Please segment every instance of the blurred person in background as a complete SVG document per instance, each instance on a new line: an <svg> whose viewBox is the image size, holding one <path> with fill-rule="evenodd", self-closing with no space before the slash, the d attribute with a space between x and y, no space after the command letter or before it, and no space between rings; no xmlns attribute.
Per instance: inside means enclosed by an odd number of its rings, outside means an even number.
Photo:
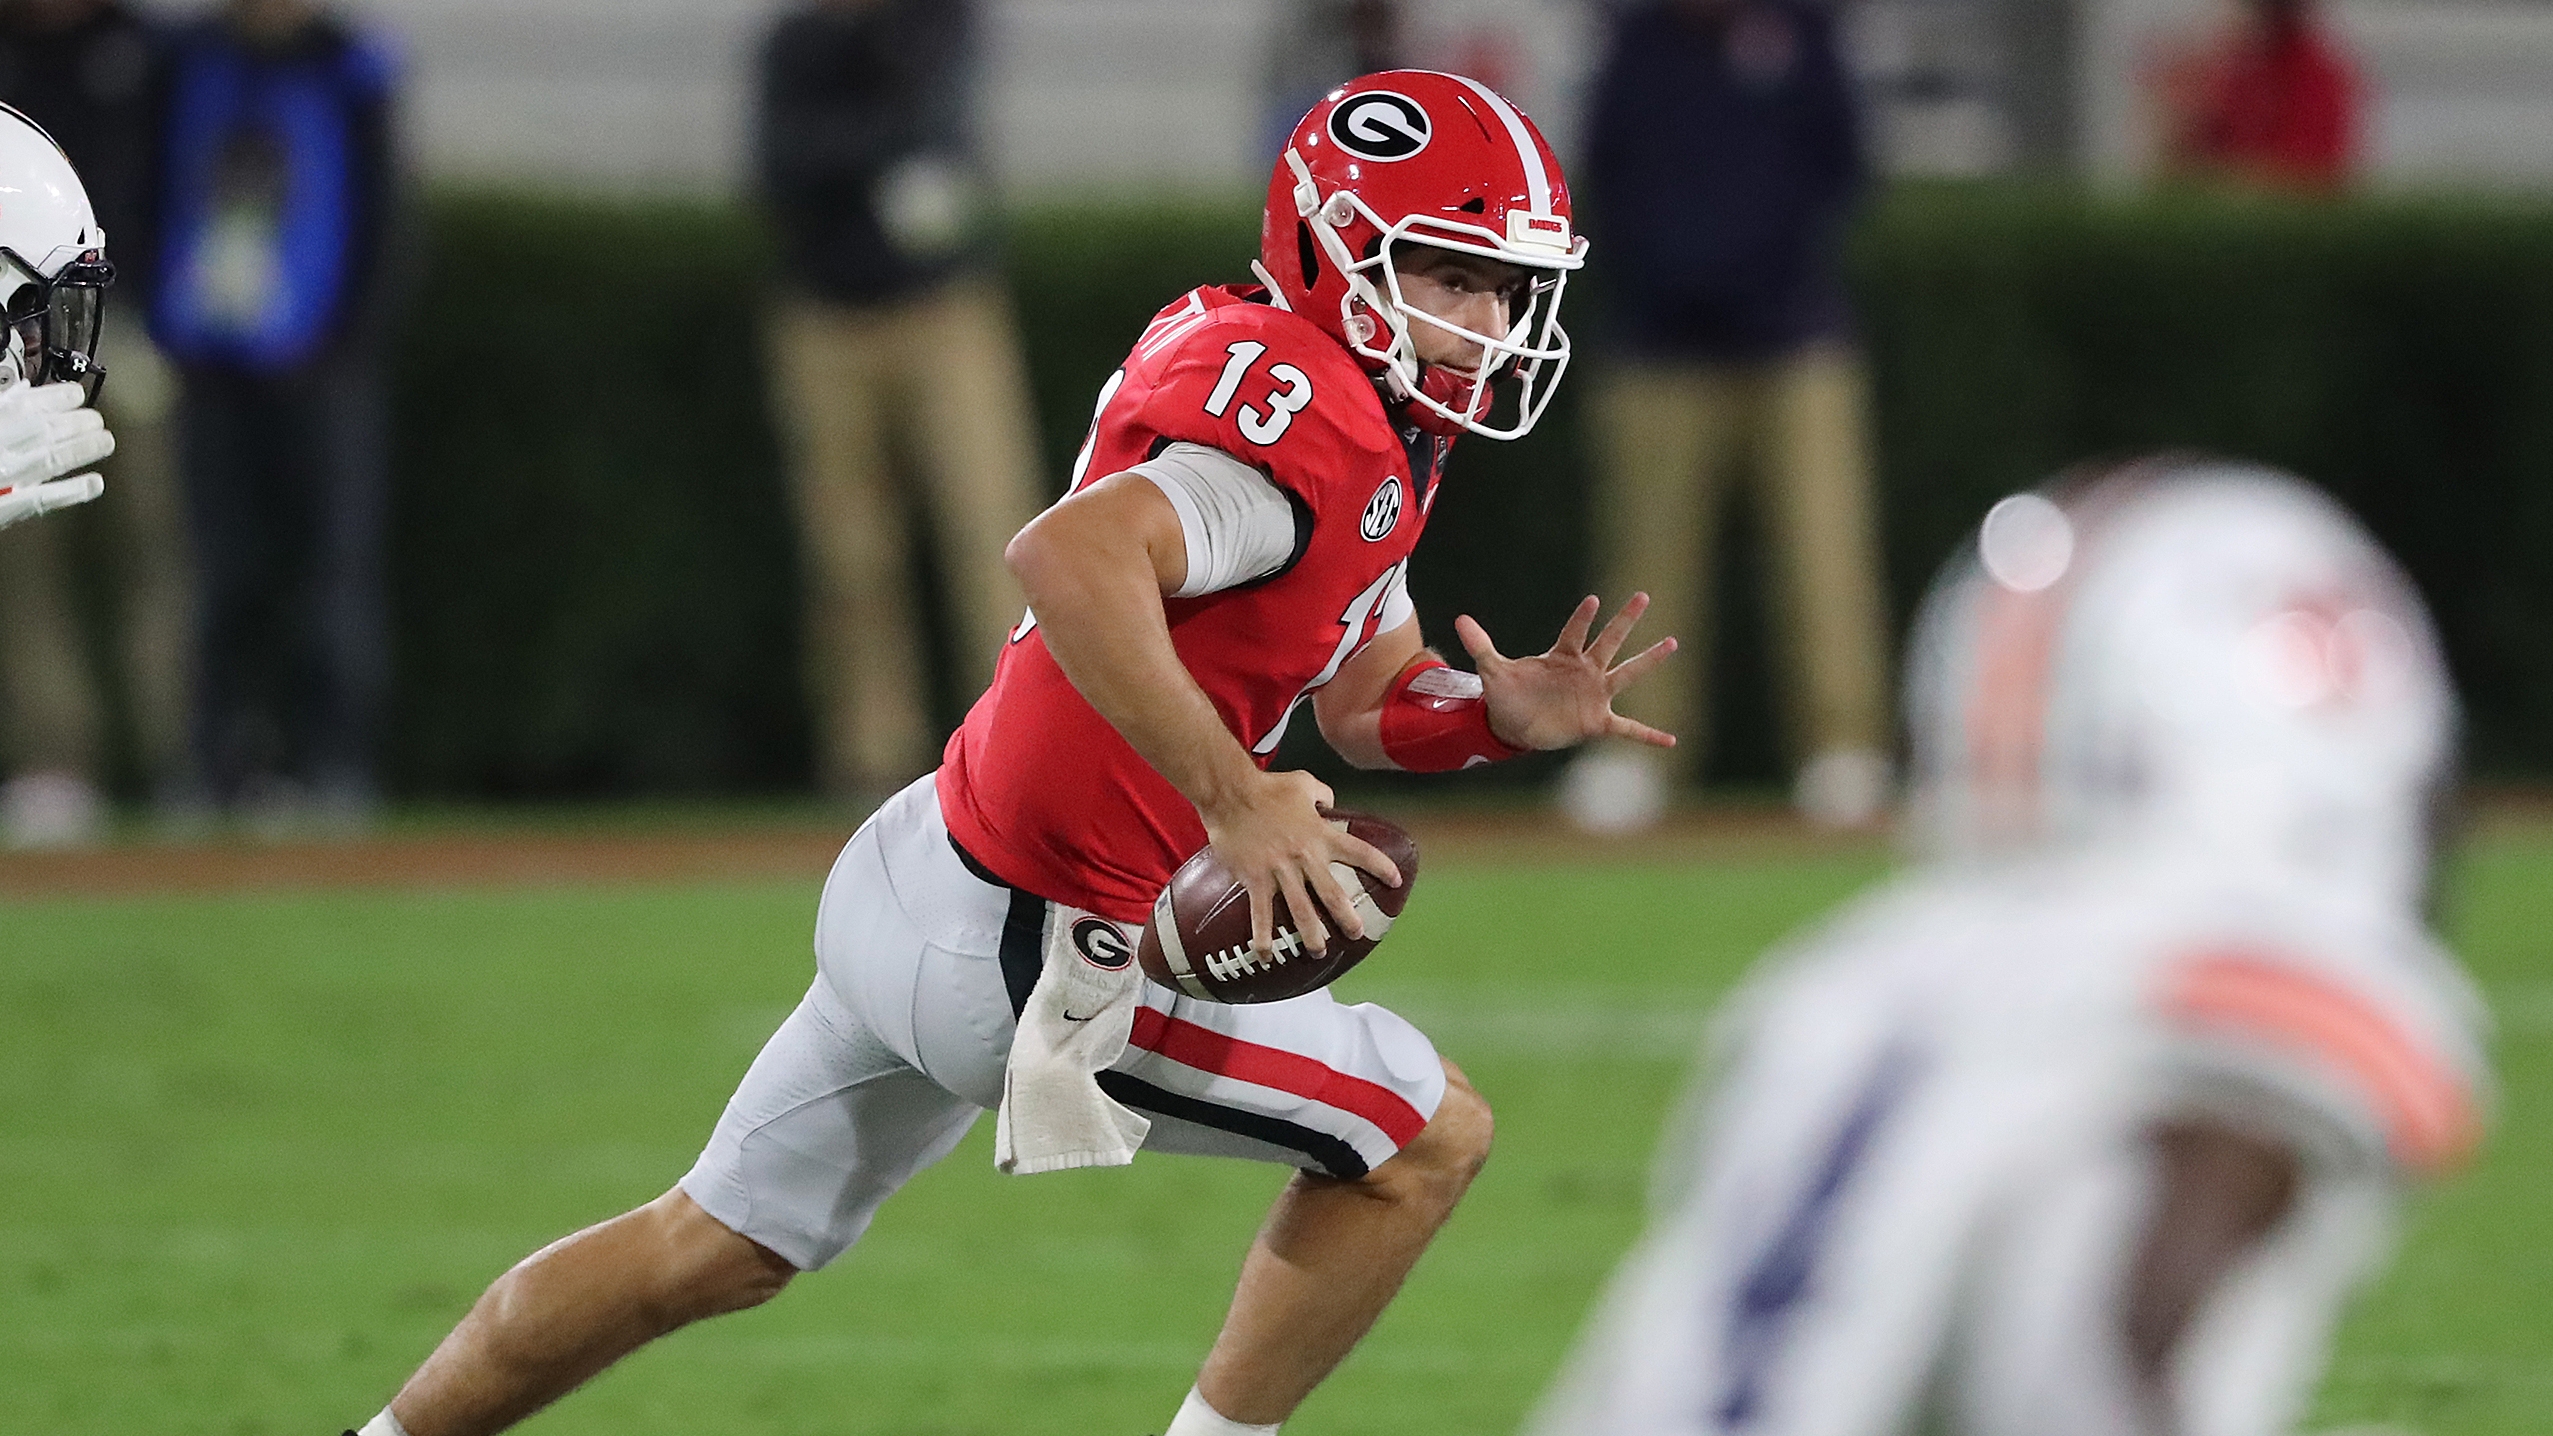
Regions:
<svg viewBox="0 0 2553 1436"><path fill-rule="evenodd" d="M1595 529L1603 588L1647 588L1662 627L1708 645L1717 525L1733 469L1751 470L1770 547L1771 607L1780 627L1800 809L1820 824L1856 827L1877 817L1888 791L1885 649L1864 368L1853 345L1839 252L1865 178L1860 120L1829 12L1798 0L1646 0L1617 17L1588 118L1586 204L1611 256L1610 360L1599 372L1587 416L1597 468ZM1564 806L1585 825L1602 830L1643 827L1695 772L1704 743L1689 741L1670 754L1610 746L1579 758L1563 784ZM1650 726L1692 736L1705 728L1707 658L1676 682L1644 688L1628 709Z"/></svg>
<svg viewBox="0 0 2553 1436"><path fill-rule="evenodd" d="M1261 154L1270 161L1282 152L1298 120L1332 89L1357 76L1401 68L1409 59L1406 37L1406 6L1402 0L1291 0L1278 11L1277 27L1268 44L1267 106L1263 114ZM1496 80L1475 75L1496 87Z"/></svg>
<svg viewBox="0 0 2553 1436"><path fill-rule="evenodd" d="M2356 169L2363 143L2364 84L2343 40L2320 20L2313 0L2245 0L2243 19L2216 44L2166 63L2156 80L2165 114L2167 162L2173 171L2303 189L2329 189L2345 183Z"/></svg>
<svg viewBox="0 0 2553 1436"><path fill-rule="evenodd" d="M19 848L75 846L103 835L107 707L81 635L73 572L81 557L105 558L116 594L122 690L145 779L163 793L178 778L184 748L187 593L183 535L167 442L172 383L144 328L162 58L157 33L145 18L117 0L0 0L0 100L18 108L52 134L78 169L98 222L112 242L119 275L100 356L115 375L98 400L120 442L100 511L102 531L87 535L60 525L28 526L0 540L0 699L0 773L0 843ZM84 554L83 536L105 539L105 554Z"/></svg>
<svg viewBox="0 0 2553 1436"><path fill-rule="evenodd" d="M307 0L232 0L172 37L152 327L180 373L179 455L198 582L192 748L201 801L271 827L359 828L378 806L376 754L389 669L383 566L388 502L384 357L404 186L393 135L397 66L384 41Z"/></svg>
<svg viewBox="0 0 2553 1436"><path fill-rule="evenodd" d="M2426 925L2435 820L2453 764L2456 707L2425 609L2387 555L2329 498L2285 475L2217 462L2152 461L2004 501L1937 584L1918 629L1908 690L1919 866L1759 967L1717 1024L1711 1086L1670 1128L1651 1233L1628 1260L1533 1430L1539 1436L1731 1432L1877 1436L1919 1429L1979 1436L2272 1436L2303 1415L2348 1292L2379 1264L2404 1184L2464 1161L2478 1139L2485 1080L2478 995Z"/></svg>
<svg viewBox="0 0 2553 1436"><path fill-rule="evenodd" d="M830 793L864 805L893 792L937 762L924 638L907 544L910 506L919 505L936 539L958 685L970 693L989 683L1002 632L1019 619L1024 602L1001 557L1005 543L1032 517L1042 496L1024 362L989 240L987 195L972 129L975 6L946 0L820 0L784 15L761 51L757 154L762 198L778 235L785 288L770 321L777 415L794 487L804 560L806 654L822 781Z"/></svg>

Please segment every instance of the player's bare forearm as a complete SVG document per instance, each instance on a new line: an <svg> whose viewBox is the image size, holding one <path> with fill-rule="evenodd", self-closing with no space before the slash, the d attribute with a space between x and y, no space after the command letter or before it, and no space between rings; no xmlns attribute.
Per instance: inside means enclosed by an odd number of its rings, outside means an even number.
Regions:
<svg viewBox="0 0 2553 1436"><path fill-rule="evenodd" d="M1169 633L1162 597L1184 582L1186 557L1176 513L1146 479L1118 474L1086 488L1033 521L1010 543L1005 557L1029 600L1047 648L1078 692L1159 772L1202 810L1229 797L1235 787L1258 775L1257 767L1180 661Z"/></svg>
<svg viewBox="0 0 2553 1436"><path fill-rule="evenodd" d="M1426 652L1419 625L1414 620L1377 637L1351 659L1314 696L1315 715L1325 740L1340 757L1361 770L1394 770L1398 766L1387 756L1381 734L1382 715L1395 683L1409 664Z"/></svg>

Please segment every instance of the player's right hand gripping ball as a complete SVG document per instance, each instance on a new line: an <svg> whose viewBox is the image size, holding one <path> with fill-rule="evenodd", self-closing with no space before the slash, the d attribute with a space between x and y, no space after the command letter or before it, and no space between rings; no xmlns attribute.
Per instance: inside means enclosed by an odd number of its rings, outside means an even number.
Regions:
<svg viewBox="0 0 2553 1436"><path fill-rule="evenodd" d="M1332 864L1332 873L1350 894L1364 926L1363 938L1350 938L1328 919L1327 952L1316 955L1307 947L1282 895L1275 899L1274 953L1264 956L1252 949L1248 893L1210 846L1183 864L1157 901L1138 943L1138 959L1147 977L1191 997L1230 1004L1268 1003L1304 995L1334 982L1374 950L1402 912L1418 871L1418 848L1408 832L1383 818L1340 810L1331 815L1353 835L1381 850L1398 868L1403 882L1397 889L1347 864Z"/></svg>

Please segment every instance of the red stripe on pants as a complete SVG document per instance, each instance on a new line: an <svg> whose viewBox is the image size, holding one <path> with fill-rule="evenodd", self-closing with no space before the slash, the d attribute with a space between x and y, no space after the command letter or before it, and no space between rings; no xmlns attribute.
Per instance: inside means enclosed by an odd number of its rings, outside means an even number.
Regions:
<svg viewBox="0 0 2553 1436"><path fill-rule="evenodd" d="M1387 1087L1336 1070L1311 1058L1250 1042L1167 1016L1154 1008L1142 1007L1136 1013L1130 1044L1194 1069L1294 1094L1357 1116L1384 1132L1397 1146L1406 1147L1425 1127L1427 1121L1409 1102Z"/></svg>

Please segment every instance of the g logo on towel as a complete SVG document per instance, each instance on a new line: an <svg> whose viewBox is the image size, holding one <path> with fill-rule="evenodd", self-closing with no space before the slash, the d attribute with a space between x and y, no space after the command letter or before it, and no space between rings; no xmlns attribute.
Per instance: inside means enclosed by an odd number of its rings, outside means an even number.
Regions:
<svg viewBox="0 0 2553 1436"><path fill-rule="evenodd" d="M1133 958L1133 950L1123 932L1113 923L1097 917L1085 917L1074 922L1070 935L1074 947L1083 959L1095 967L1112 972L1124 969Z"/></svg>

